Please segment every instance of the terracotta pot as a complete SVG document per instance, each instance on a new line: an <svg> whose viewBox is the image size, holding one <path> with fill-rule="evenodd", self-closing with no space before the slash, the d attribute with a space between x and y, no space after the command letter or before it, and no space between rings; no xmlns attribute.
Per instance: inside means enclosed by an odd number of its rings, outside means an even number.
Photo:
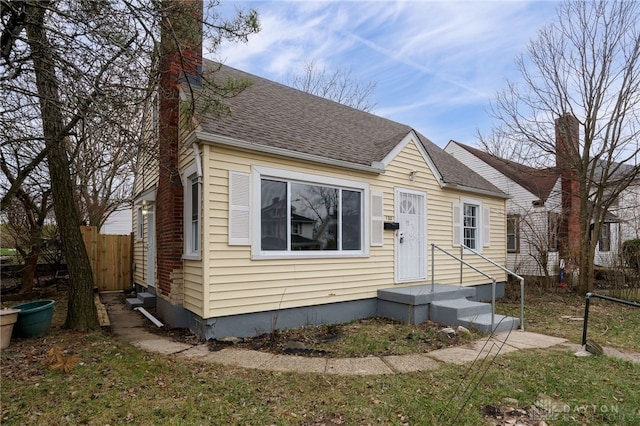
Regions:
<svg viewBox="0 0 640 426"><path fill-rule="evenodd" d="M10 345L10 341L14 325L18 318L19 309L0 309L0 349L5 349Z"/></svg>

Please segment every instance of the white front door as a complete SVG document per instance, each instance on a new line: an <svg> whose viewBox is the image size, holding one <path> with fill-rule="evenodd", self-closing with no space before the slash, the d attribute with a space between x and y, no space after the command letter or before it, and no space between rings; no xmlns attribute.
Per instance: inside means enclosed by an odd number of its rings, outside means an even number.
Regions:
<svg viewBox="0 0 640 426"><path fill-rule="evenodd" d="M147 208L145 216L147 228L146 243L147 272L146 277L146 281L149 286L155 286L155 223L154 206L150 204Z"/></svg>
<svg viewBox="0 0 640 426"><path fill-rule="evenodd" d="M426 210L426 193L402 189L396 189L396 219L399 224L399 229L396 233L395 244L395 268L396 282L407 282L425 280L427 267L426 263L427 259Z"/></svg>

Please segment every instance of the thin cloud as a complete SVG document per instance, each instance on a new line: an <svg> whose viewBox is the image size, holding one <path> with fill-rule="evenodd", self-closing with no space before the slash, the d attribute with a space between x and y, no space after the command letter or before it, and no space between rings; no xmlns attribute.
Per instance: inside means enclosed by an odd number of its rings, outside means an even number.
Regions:
<svg viewBox="0 0 640 426"><path fill-rule="evenodd" d="M488 122L485 109L497 90L504 86L505 78L515 74L514 57L521 52L540 26L553 17L555 3L535 1L465 2L438 1L432 2L375 1L371 2L349 1L286 1L261 2L231 2L233 8L255 7L259 12L262 30L245 44L223 45L216 56L227 64L276 81L286 82L292 74L301 72L304 62L311 60L328 69L350 68L354 77L363 82L376 81L376 91L372 97L376 104L375 113L412 126L429 137L427 129L439 135L451 132L444 140L433 140L442 145L451 138L473 143L477 127ZM430 117L438 117L438 130Z"/></svg>

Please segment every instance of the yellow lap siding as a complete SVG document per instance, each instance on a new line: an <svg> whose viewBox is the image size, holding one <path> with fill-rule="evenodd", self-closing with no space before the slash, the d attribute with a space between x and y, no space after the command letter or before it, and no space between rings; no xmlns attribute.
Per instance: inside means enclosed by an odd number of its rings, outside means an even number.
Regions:
<svg viewBox="0 0 640 426"><path fill-rule="evenodd" d="M388 165L384 174L378 175L309 163L210 145L202 145L203 159L204 188L203 205L203 249L202 260L185 263L185 307L205 317L212 317L369 298L375 297L378 289L394 286L394 231L385 231L383 247L369 247L369 256L352 258L328 257L306 259L298 258L252 260L250 246L229 246L227 242L228 224L228 171L250 173L252 165L305 173L313 180L312 175L358 181L368 184L371 190L384 192L384 215L391 218L395 216L395 188L401 188L424 192L427 200L427 243L435 243L453 251L451 208L452 203L459 199L462 193L441 188L414 143L410 143ZM458 264L443 256L437 255L436 277L451 282L459 280ZM493 254L501 252L493 247L504 240L504 228L492 222L492 247L484 250ZM476 196L497 212L504 208L504 200ZM431 266L431 251L428 247L428 279L422 283L430 283ZM411 170L419 171L413 181L409 179Z"/></svg>

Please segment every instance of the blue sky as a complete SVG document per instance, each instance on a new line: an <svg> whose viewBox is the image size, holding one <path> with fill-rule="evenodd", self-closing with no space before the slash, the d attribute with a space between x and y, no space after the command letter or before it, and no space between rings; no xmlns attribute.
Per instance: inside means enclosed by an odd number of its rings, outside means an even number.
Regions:
<svg viewBox="0 0 640 426"><path fill-rule="evenodd" d="M520 77L514 61L543 25L555 18L555 1L329 1L245 1L223 0L218 10L223 16L236 8L243 9L252 7L258 10L261 23L261 32L253 35L246 44L222 44L214 58L230 66L285 84L294 73L301 74L305 63L311 60L325 69L349 68L353 77L361 83L376 82L376 88L370 99L376 103L372 113L412 126L443 148L450 139L473 145L477 142L477 129L487 135L495 123L489 112L490 103L498 90L505 87L507 78L515 81Z"/></svg>

